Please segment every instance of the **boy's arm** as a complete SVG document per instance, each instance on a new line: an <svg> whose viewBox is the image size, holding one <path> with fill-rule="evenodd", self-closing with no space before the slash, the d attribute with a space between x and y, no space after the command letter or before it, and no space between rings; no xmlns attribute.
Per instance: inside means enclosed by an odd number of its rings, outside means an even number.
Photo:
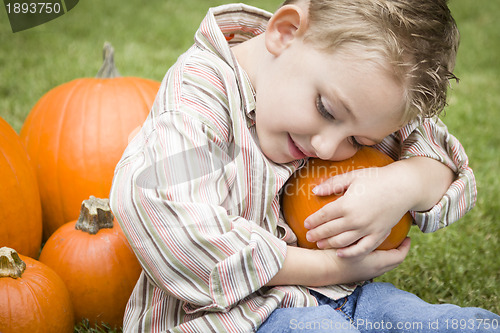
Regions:
<svg viewBox="0 0 500 333"><path fill-rule="evenodd" d="M307 236L309 241L316 242L320 248L338 248L338 255L356 256L368 253L378 246L405 212L411 210L417 224L424 232L431 232L456 221L474 206L476 195L475 181L472 171L468 165L468 158L458 140L448 133L445 125L440 121L426 119L420 124L411 124L386 139L376 147L385 152L398 161L388 166L378 169L377 172L370 172L366 169L357 170L331 178L320 186L317 195L327 195L342 188L347 191L343 197L327 205L306 219L305 226L310 229Z"/></svg>
<svg viewBox="0 0 500 333"><path fill-rule="evenodd" d="M433 208L441 199L452 183L455 176L452 170L447 166L434 159L425 157L416 157L400 160L387 166L391 173L400 174L402 179L407 180L398 184L399 188L398 192L403 196L407 198L407 202L411 202L412 204L409 210L413 212L424 212Z"/></svg>
<svg viewBox="0 0 500 333"><path fill-rule="evenodd" d="M341 258L336 255L336 250L331 249L327 250L314 250L291 246L287 246L287 252L283 265L276 275L267 283L268 286L279 285L302 285L314 287L368 280L381 275L397 267L405 258L410 248L410 239L408 238L396 249L385 251L374 251L365 256L353 258Z"/></svg>
<svg viewBox="0 0 500 333"><path fill-rule="evenodd" d="M476 183L473 172L469 165L468 156L457 138L450 134L446 126L440 119L424 119L421 124L409 124L397 133L400 137L401 145L400 160L413 160L413 157L426 157L432 162L437 162L453 171L453 180L442 196L437 198L435 204L411 211L416 223L423 232L433 232L458 220L475 206L477 195ZM428 175L428 179L436 178L431 185L437 187L444 179L439 180L437 172L435 175ZM436 171L438 167L431 169L424 169Z"/></svg>

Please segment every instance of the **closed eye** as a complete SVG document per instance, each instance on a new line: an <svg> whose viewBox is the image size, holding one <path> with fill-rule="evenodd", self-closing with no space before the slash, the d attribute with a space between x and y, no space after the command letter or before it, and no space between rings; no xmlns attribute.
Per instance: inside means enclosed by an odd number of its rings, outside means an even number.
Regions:
<svg viewBox="0 0 500 333"><path fill-rule="evenodd" d="M318 111L325 119L332 120L336 120L336 119L326 108L323 103L320 95L318 95L316 99L316 107ZM364 145L360 143L356 140L354 136L352 136L347 139L350 144L356 149L359 149L364 146Z"/></svg>
<svg viewBox="0 0 500 333"><path fill-rule="evenodd" d="M318 111L325 119L330 120L335 120L335 118L325 107L323 103L320 95L318 95L316 99L316 107Z"/></svg>

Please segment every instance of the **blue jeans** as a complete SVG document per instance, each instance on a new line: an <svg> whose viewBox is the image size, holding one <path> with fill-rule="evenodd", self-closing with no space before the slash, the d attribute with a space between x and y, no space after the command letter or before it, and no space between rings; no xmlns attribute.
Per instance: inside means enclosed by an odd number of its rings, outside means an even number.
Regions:
<svg viewBox="0 0 500 333"><path fill-rule="evenodd" d="M293 332L371 332L375 333L402 332L438 333L445 332L455 333L462 332L500 332L500 316L480 308L464 308L450 304L428 304L415 295L398 289L388 283L369 283L361 287L356 288L353 294L340 300L334 301L318 293L311 291L319 303L319 307L291 308L281 308L274 311L271 315L262 325L257 332L261 333L268 332L276 333Z"/></svg>

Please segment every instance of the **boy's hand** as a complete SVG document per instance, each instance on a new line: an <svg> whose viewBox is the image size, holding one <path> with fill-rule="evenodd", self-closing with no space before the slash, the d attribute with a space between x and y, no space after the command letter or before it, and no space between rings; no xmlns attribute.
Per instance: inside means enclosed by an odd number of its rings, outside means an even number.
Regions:
<svg viewBox="0 0 500 333"><path fill-rule="evenodd" d="M336 274L341 283L345 283L363 281L375 278L399 266L404 260L409 252L411 242L410 238L406 238L398 248L390 250L376 250L367 254L367 255L352 257L340 257L335 254L335 251L329 250L323 250L324 254L328 256L331 261L335 264L331 265L337 267L338 272Z"/></svg>
<svg viewBox="0 0 500 333"><path fill-rule="evenodd" d="M317 195L327 195L345 191L344 195L335 201L328 204L305 220L305 227L311 230L306 234L309 241L316 242L320 249L334 248L338 249L337 255L343 257L349 257L365 255L371 252L383 242L390 232L392 227L398 223L401 218L411 207L412 199L410 195L411 191L402 190L399 183L406 181L391 168L381 167L356 170L333 177L323 183L317 190Z"/></svg>
<svg viewBox="0 0 500 333"><path fill-rule="evenodd" d="M344 191L344 195L335 201L328 204L307 218L304 223L305 227L311 230L306 234L309 241L316 242L319 248L336 248L338 257L351 257L365 255L374 250L387 237L391 230L408 210L421 211L429 210L444 194L453 180L454 174L447 166L435 160L424 157L413 157L398 161L383 167L362 169L356 170L330 178L319 186L316 191L316 195L327 195Z"/></svg>

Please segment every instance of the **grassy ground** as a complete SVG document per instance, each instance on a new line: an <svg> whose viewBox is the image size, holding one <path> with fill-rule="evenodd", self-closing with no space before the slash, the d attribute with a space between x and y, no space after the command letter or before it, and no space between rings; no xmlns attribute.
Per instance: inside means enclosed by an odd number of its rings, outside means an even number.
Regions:
<svg viewBox="0 0 500 333"><path fill-rule="evenodd" d="M434 234L422 234L415 227L411 232L413 246L410 254L400 267L377 280L391 282L400 288L410 291L430 302L449 302L465 306L479 306L500 314L500 239L500 180L496 174L500 169L500 134L497 127L500 122L500 66L498 55L500 51L500 2L489 0L451 0L450 5L463 35L456 72L461 79L460 84L454 84L447 113L443 118L452 133L459 138L469 155L477 180L479 195L476 208L459 222ZM19 131L26 116L39 98L51 88L76 78L94 76L101 65L101 49L105 41L111 42L115 49L115 61L122 75L143 77L160 80L179 54L191 45L193 35L208 7L229 2L221 0L150 1L83 0L69 13L53 21L29 30L12 34L5 11L0 8L0 115ZM273 11L281 0L255 0L246 2ZM79 332L91 331L82 328Z"/></svg>
<svg viewBox="0 0 500 333"><path fill-rule="evenodd" d="M500 49L500 24L497 18L500 13L500 2L484 0L471 1L467 0L451 0L450 5L461 31L461 43L456 68L456 75L461 79L458 85L453 85L447 112L443 118L452 134L458 137L468 153L471 165L475 172L478 190L478 201L476 207L461 220L450 227L432 234L423 234L415 227L411 232L413 246L410 254L402 265L380 278L381 281L390 281L400 288L416 294L430 302L450 302L463 306L480 306L500 314L500 219L500 180L496 173L500 170L500 134L497 127L500 123L500 64L498 56Z"/></svg>

